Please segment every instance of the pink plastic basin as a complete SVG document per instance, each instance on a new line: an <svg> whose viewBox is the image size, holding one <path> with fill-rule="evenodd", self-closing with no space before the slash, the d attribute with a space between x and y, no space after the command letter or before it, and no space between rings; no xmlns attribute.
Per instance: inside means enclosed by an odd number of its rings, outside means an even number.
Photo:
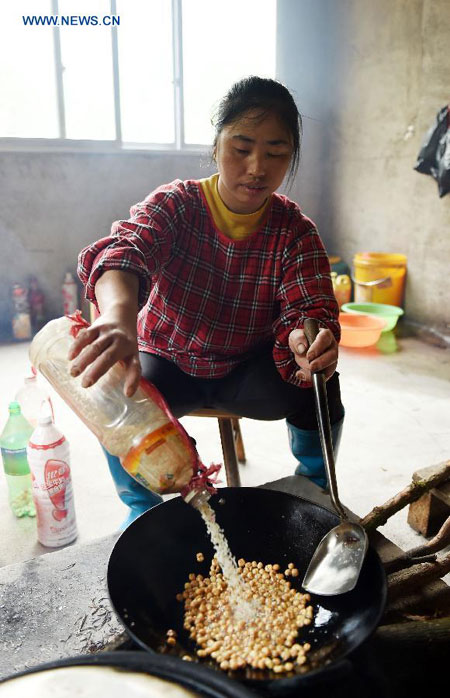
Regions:
<svg viewBox="0 0 450 698"><path fill-rule="evenodd" d="M340 344L347 347L364 347L371 346L377 343L380 337L382 331L386 324L386 320L378 316L359 314L352 314L340 313L339 320L341 327L341 340Z"/></svg>

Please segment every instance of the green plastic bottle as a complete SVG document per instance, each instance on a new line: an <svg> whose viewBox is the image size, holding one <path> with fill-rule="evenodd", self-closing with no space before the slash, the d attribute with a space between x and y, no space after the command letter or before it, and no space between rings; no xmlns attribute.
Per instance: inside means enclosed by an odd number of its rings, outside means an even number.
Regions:
<svg viewBox="0 0 450 698"><path fill-rule="evenodd" d="M4 469L9 491L9 503L14 514L18 517L29 516L33 518L36 514L32 494L32 483L30 471L27 459L27 444L34 429L23 416L18 402L10 402L9 407L9 418L0 437L0 445Z"/></svg>

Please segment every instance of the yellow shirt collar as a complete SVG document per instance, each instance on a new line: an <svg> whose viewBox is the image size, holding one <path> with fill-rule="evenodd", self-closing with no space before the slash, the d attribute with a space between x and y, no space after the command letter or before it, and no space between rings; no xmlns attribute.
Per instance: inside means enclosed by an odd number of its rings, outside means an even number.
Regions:
<svg viewBox="0 0 450 698"><path fill-rule="evenodd" d="M244 239L256 231L261 225L265 216L270 197L264 202L263 206L253 213L247 214L241 214L230 211L223 202L218 191L218 184L219 174L217 173L210 177L200 180L200 183L216 226L222 233L234 240L240 240Z"/></svg>

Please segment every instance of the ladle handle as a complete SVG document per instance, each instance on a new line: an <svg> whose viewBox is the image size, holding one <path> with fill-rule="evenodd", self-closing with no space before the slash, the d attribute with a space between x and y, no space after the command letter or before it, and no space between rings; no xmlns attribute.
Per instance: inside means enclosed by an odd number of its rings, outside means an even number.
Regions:
<svg viewBox="0 0 450 698"><path fill-rule="evenodd" d="M332 436L328 407L325 376L323 370L312 373L312 378L317 418L324 462L330 490L330 498L335 509L342 519L347 520L347 515L339 499L336 475ZM313 343L319 332L319 326L315 319L309 318L304 321L304 332L309 345Z"/></svg>

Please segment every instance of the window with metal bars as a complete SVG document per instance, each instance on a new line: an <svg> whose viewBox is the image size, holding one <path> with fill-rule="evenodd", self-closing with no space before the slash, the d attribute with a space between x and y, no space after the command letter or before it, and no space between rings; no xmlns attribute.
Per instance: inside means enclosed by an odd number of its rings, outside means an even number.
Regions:
<svg viewBox="0 0 450 698"><path fill-rule="evenodd" d="M0 80L1 86L0 149L61 149L116 151L142 149L193 151L211 143L213 136L211 121L215 106L231 84L245 75L256 74L275 77L276 0L153 0L17 0L3 8L0 26Z"/></svg>

